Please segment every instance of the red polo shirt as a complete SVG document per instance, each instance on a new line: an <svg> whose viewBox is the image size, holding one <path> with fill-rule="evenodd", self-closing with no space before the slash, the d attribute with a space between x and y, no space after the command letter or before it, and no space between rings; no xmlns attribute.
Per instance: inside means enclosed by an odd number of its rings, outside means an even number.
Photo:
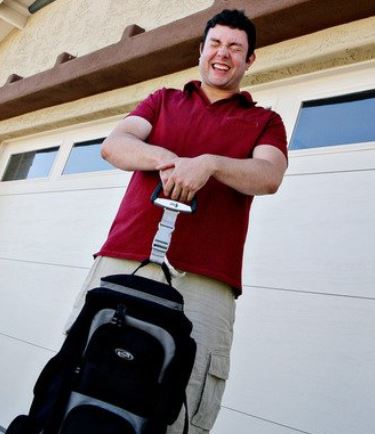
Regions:
<svg viewBox="0 0 375 434"><path fill-rule="evenodd" d="M181 157L193 157L207 153L242 159L251 158L254 148L260 144L274 145L287 156L286 136L281 117L273 111L256 106L248 92L242 92L231 97L211 104L200 87L200 82L195 81L187 84L183 91L174 89L164 89L158 90L137 106L131 114L142 117L149 121L153 127L147 142L169 149ZM250 207L253 197L244 195L212 178L197 194L198 208L195 214L180 214L177 221L170 248L167 255L170 262L177 269L208 276L227 283L241 292L241 274L244 244L247 232ZM162 209L151 204L150 197L159 180L158 172L144 172L136 171L133 175L110 231L107 240L98 254L112 257L142 260L150 256L152 242L162 215Z"/></svg>

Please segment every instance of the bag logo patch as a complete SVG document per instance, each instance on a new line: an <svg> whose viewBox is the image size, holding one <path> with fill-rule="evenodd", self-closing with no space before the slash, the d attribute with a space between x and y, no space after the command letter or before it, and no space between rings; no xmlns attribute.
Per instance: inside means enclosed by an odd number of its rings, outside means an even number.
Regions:
<svg viewBox="0 0 375 434"><path fill-rule="evenodd" d="M117 348L114 350L116 355L121 358L125 360L130 361L134 360L135 357L129 352L121 348Z"/></svg>

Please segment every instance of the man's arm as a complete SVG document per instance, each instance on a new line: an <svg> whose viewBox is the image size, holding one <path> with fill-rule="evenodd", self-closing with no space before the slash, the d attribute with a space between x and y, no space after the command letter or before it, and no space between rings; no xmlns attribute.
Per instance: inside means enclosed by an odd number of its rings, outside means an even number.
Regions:
<svg viewBox="0 0 375 434"><path fill-rule="evenodd" d="M101 152L102 157L117 168L128 171L139 170L156 170L156 167L166 161L177 157L174 153L161 147L146 143L145 141L151 132L152 126L146 119L138 116L128 116L119 122L119 123L105 140L102 145Z"/></svg>
<svg viewBox="0 0 375 434"><path fill-rule="evenodd" d="M194 158L177 158L156 167L159 170L169 170L168 179L163 183L165 195L170 195L173 200L190 201L196 192L203 187L211 176L225 184L244 194L251 195L258 195L271 194L275 193L280 185L287 166L287 162L283 153L278 149L273 146L264 144L256 147L253 154L253 158L245 159L239 159L207 154Z"/></svg>
<svg viewBox="0 0 375 434"><path fill-rule="evenodd" d="M287 160L283 153L275 147L270 145L259 145L254 149L253 158L242 160L217 156L213 156L213 171L212 175L218 180L242 193L249 195L263 195L276 193L282 181L285 172L287 168Z"/></svg>

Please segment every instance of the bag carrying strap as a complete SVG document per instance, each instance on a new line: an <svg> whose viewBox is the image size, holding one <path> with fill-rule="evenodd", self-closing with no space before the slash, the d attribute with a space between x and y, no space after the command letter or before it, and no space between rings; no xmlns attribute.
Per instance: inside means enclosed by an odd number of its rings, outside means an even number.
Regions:
<svg viewBox="0 0 375 434"><path fill-rule="evenodd" d="M162 218L158 226L158 229L152 243L152 248L150 257L150 261L161 265L165 262L166 254L169 248L173 232L175 228L175 223L180 211L175 211L164 207Z"/></svg>
<svg viewBox="0 0 375 434"><path fill-rule="evenodd" d="M183 273L179 273L169 262L166 255L170 245L173 231L174 232L176 220L180 212L185 213L194 213L197 207L197 202L196 198L193 199L190 205L172 200L167 198L160 198L159 195L162 189L162 183L160 182L151 195L151 201L153 204L163 208L163 213L161 221L159 222L158 229L153 240L151 253L149 261L158 264L163 267L163 263L169 270L171 276L176 277L183 275Z"/></svg>

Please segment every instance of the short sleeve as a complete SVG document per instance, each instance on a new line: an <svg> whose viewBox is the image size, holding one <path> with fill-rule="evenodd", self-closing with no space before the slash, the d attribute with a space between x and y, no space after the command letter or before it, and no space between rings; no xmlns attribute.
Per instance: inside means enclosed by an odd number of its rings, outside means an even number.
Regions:
<svg viewBox="0 0 375 434"><path fill-rule="evenodd" d="M270 145L275 147L282 151L286 158L288 158L287 151L287 140L285 127L281 118L277 113L273 112L267 124L262 133L258 138L255 146L262 145Z"/></svg>
<svg viewBox="0 0 375 434"><path fill-rule="evenodd" d="M163 89L161 89L149 95L146 99L139 103L135 109L130 113L129 112L128 116L137 116L141 117L145 119L153 125L154 125L157 118L160 112L161 103L163 91Z"/></svg>

